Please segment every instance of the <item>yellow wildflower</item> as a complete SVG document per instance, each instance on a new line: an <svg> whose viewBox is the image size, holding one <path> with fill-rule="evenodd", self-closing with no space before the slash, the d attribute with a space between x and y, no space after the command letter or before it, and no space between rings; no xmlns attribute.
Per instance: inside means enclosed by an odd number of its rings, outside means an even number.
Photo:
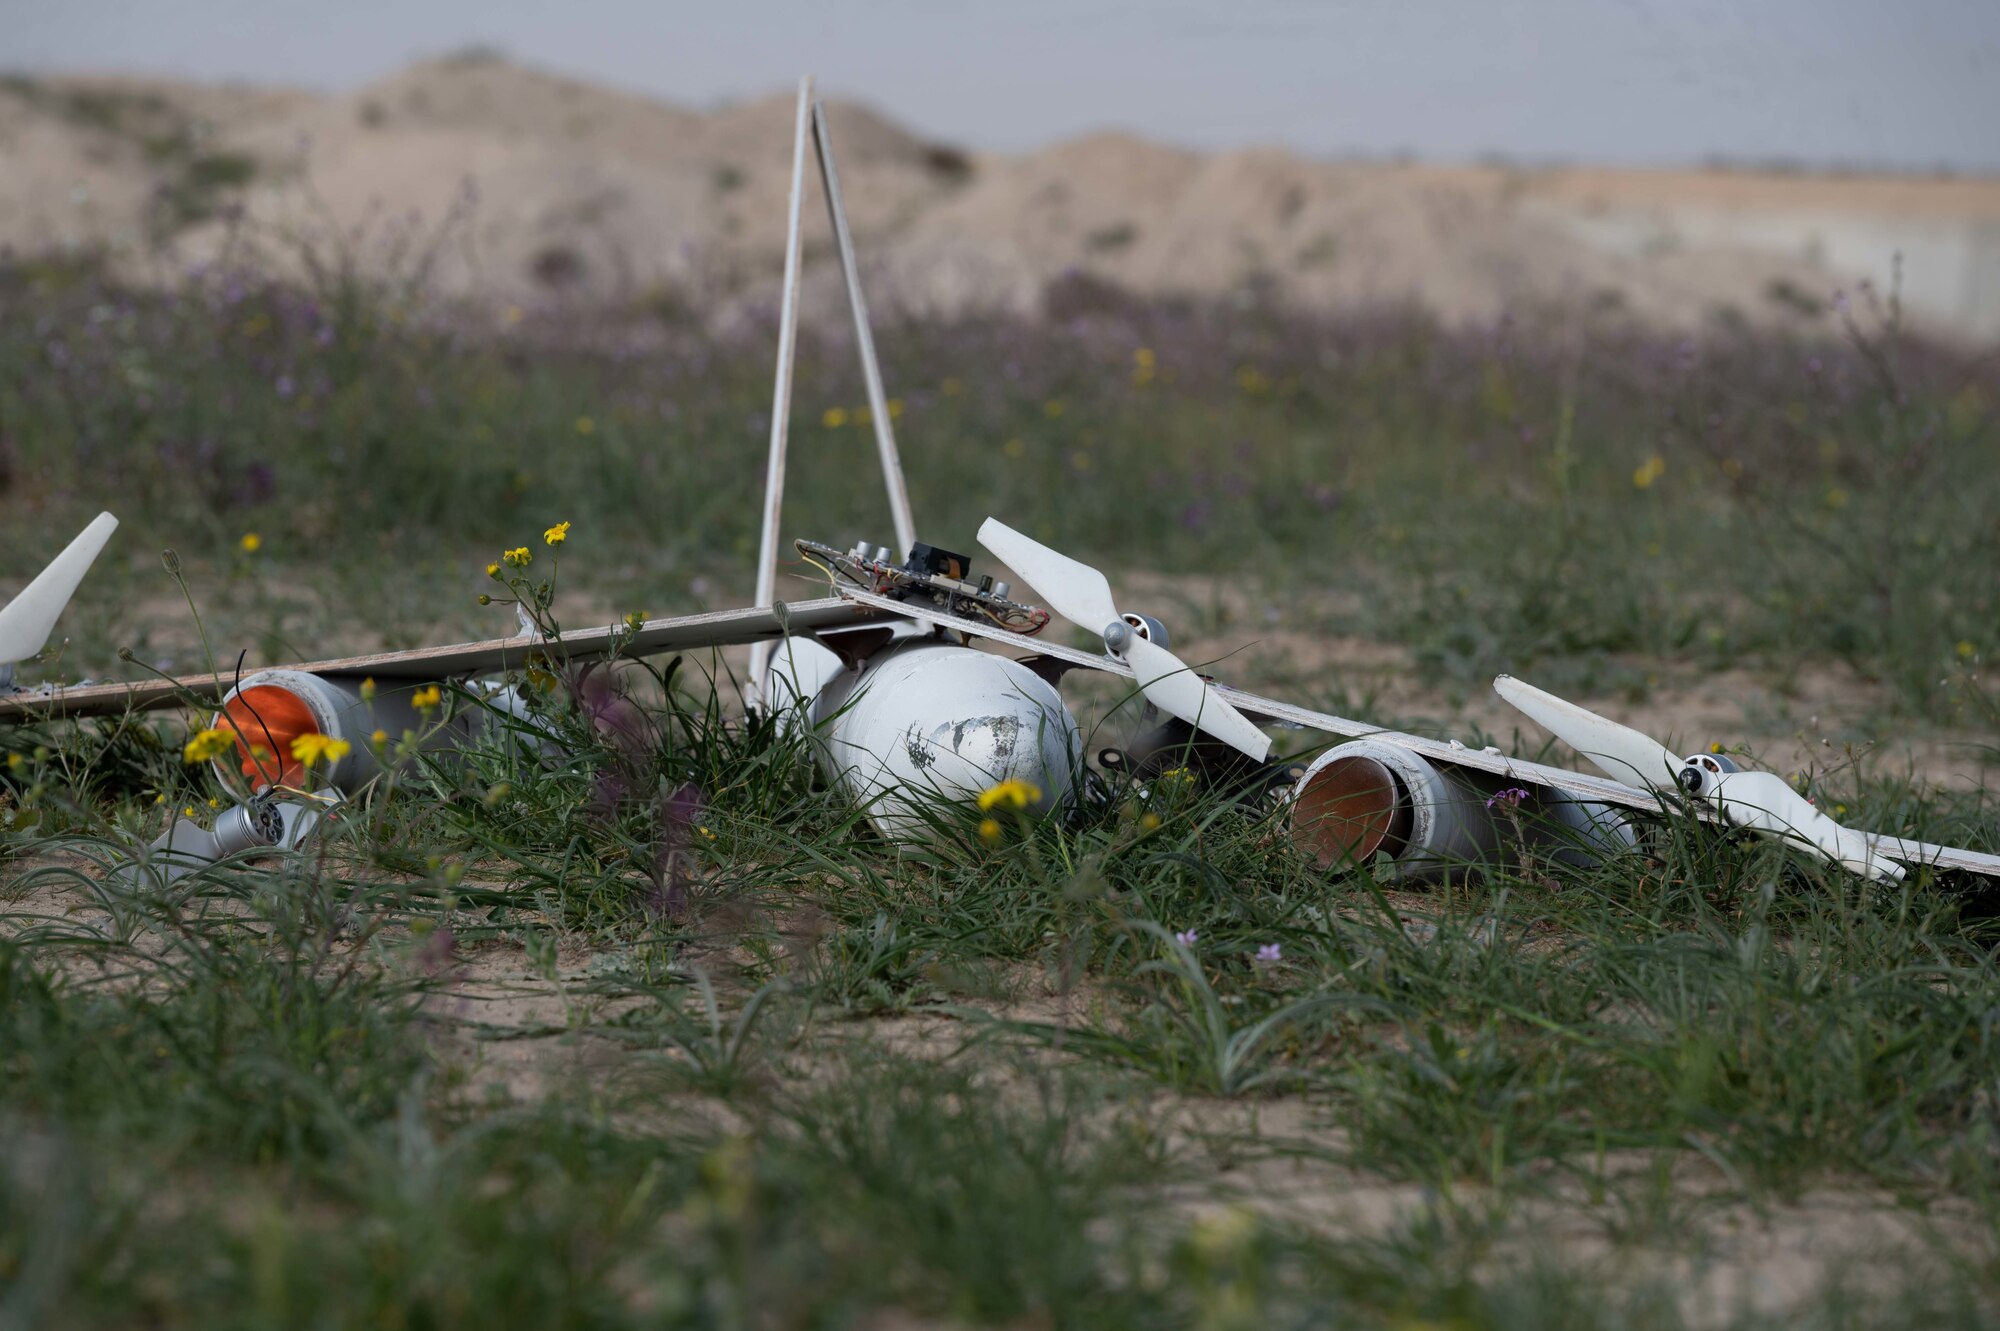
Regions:
<svg viewBox="0 0 2000 1331"><path fill-rule="evenodd" d="M245 533L240 539L239 546L244 553L256 553L262 546L262 537L254 531Z"/></svg>
<svg viewBox="0 0 2000 1331"><path fill-rule="evenodd" d="M1002 447L1002 451L1008 458L1017 460L1025 456L1026 450L1025 442L1018 437L1007 440Z"/></svg>
<svg viewBox="0 0 2000 1331"><path fill-rule="evenodd" d="M370 676L364 678L359 687L358 691L360 699L364 702L372 702L376 696L377 688L375 681Z"/></svg>
<svg viewBox="0 0 2000 1331"><path fill-rule="evenodd" d="M563 521L545 530L544 537L545 543L552 547L559 546L566 540L571 525L570 521Z"/></svg>
<svg viewBox="0 0 2000 1331"><path fill-rule="evenodd" d="M1162 824L1162 819L1158 814L1150 811L1142 815L1140 822L1141 831L1150 832L1157 830Z"/></svg>
<svg viewBox="0 0 2000 1331"><path fill-rule="evenodd" d="M886 404L888 415L893 420L901 418L905 405L903 400L899 398L890 398Z"/></svg>
<svg viewBox="0 0 2000 1331"><path fill-rule="evenodd" d="M1260 1226L1256 1213L1240 1205L1233 1205L1220 1213L1207 1215L1195 1223L1189 1235L1192 1246L1199 1255L1213 1262L1232 1260L1255 1242Z"/></svg>
<svg viewBox="0 0 2000 1331"><path fill-rule="evenodd" d="M1632 481L1636 488L1644 489L1649 488L1665 474L1667 466L1663 458L1657 454L1653 454L1642 465L1633 472Z"/></svg>
<svg viewBox="0 0 2000 1331"><path fill-rule="evenodd" d="M595 432L596 424L593 418L587 415L577 417L575 424L577 434L588 436Z"/></svg>
<svg viewBox="0 0 2000 1331"><path fill-rule="evenodd" d="M1002 832L1001 826L997 820L989 817L979 823L978 833L982 840L990 844L995 843L1000 839Z"/></svg>
<svg viewBox="0 0 2000 1331"><path fill-rule="evenodd" d="M389 737L385 729L377 728L372 733L370 738L371 746L378 749L386 745Z"/></svg>
<svg viewBox="0 0 2000 1331"><path fill-rule="evenodd" d="M236 734L233 730L221 728L202 729L188 741L183 750L183 761L191 765L210 761L229 751L235 744Z"/></svg>
<svg viewBox="0 0 2000 1331"><path fill-rule="evenodd" d="M531 550L524 546L504 552L502 558L507 565L518 568L524 567L531 562L532 558Z"/></svg>
<svg viewBox="0 0 2000 1331"><path fill-rule="evenodd" d="M438 707L441 701L441 689L436 685L429 685L414 692L411 697L411 705L421 713L428 713Z"/></svg>
<svg viewBox="0 0 2000 1331"><path fill-rule="evenodd" d="M822 426L827 429L838 429L844 427L848 420L848 413L843 407L829 407L822 413Z"/></svg>
<svg viewBox="0 0 2000 1331"><path fill-rule="evenodd" d="M987 812L997 807L1021 810L1039 801L1043 795L1039 789L1026 781L1016 778L1009 778L982 792L976 799L980 812Z"/></svg>
<svg viewBox="0 0 2000 1331"><path fill-rule="evenodd" d="M18 771L25 765L27 760L23 754L16 752L8 754L7 765L10 770Z"/></svg>
<svg viewBox="0 0 2000 1331"><path fill-rule="evenodd" d="M501 564L497 562L490 562L486 567L486 574L490 577L496 577L500 574Z"/></svg>
<svg viewBox="0 0 2000 1331"><path fill-rule="evenodd" d="M1977 648L1970 640L1961 640L1956 645L1955 649L1958 656L1962 659L1970 659L1976 654Z"/></svg>
<svg viewBox="0 0 2000 1331"><path fill-rule="evenodd" d="M296 736L290 746L292 757L308 769L315 767L323 758L330 767L351 752L351 743L316 731Z"/></svg>
<svg viewBox="0 0 2000 1331"><path fill-rule="evenodd" d="M636 631L644 625L648 617L647 612L643 610L635 610L625 615L622 622L629 630Z"/></svg>

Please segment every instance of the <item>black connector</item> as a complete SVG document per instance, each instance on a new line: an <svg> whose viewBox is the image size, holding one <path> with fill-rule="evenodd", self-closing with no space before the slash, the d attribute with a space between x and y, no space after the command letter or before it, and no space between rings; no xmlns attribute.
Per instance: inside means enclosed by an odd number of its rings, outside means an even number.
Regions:
<svg viewBox="0 0 2000 1331"><path fill-rule="evenodd" d="M939 576L961 581L967 578L970 565L969 556L945 550L917 541L912 546L904 567L908 571L922 575Z"/></svg>

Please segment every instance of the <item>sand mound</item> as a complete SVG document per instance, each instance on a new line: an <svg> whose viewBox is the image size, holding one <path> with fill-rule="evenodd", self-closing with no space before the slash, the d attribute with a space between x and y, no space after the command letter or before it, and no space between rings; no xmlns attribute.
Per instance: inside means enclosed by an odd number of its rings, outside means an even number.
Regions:
<svg viewBox="0 0 2000 1331"><path fill-rule="evenodd" d="M835 104L833 115L848 201L879 301L921 309L1035 308L1053 280L1077 271L1140 293L1220 297L1246 292L1324 309L1410 300L1451 321L1488 320L1509 309L1552 303L1611 310L1677 328L1724 316L1760 321L1824 321L1828 296L1867 277L1885 285L1899 253L1908 304L1934 328L1969 337L2000 337L2000 182L1331 162L1268 149L1198 154L1123 134L1095 134L1020 156L970 155L931 142L859 105ZM430 274L450 290L504 302L680 297L724 312L767 299L781 253L794 105L787 94L703 112L477 55L426 61L342 96L113 78L13 79L0 87L0 241L20 253L106 251L131 274L157 276L252 240L286 263L308 250L382 268L428 256ZM821 202L809 199L809 312L835 309Z"/></svg>

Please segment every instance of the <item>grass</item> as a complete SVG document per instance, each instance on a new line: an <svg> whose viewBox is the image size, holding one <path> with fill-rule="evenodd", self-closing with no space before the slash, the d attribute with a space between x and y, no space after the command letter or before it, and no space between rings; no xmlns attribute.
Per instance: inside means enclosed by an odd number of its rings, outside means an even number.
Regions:
<svg viewBox="0 0 2000 1331"><path fill-rule="evenodd" d="M920 847L878 841L781 726L740 724L702 659L629 666L630 699L557 687L528 735L495 734L459 758L405 755L305 852L220 864L164 888L106 878L122 847L224 794L179 761L180 719L10 730L0 831L0 1325L1599 1327L1989 1325L2000 1283L1996 939L1987 885L1923 875L1879 889L1761 842L1661 819L1640 855L1581 870L1522 863L1421 891L1372 868L1327 874L1290 848L1272 811L1112 775L1070 814L984 838L954 809ZM1504 667L1643 694L1652 669L1848 670L1901 725L1992 728L1980 671L1994 614L1993 366L1869 328L1840 343L1721 330L1686 345L1609 327L1580 350L1552 324L1450 332L1413 318L1139 306L1101 292L1067 324L893 322L884 332L919 512L946 544L994 511L1112 567L1199 571L1160 605L1191 642L1240 641L1259 598L1282 593L1301 636L1349 632L1397 642L1432 697ZM35 562L33 541L116 493L126 528L41 675L113 672L119 644L191 665L196 639L171 580L132 552L172 545L218 654L265 659L500 624L472 605L485 561L541 530L572 518L557 615L724 604L747 545L769 350L647 314L590 326L551 308L503 319L358 287L333 264L305 289L220 270L169 296L117 289L85 271L12 268L0 283L0 437L10 568ZM879 523L840 346L812 340L801 360L796 527L845 542ZM1819 773L1852 822L1994 849L2000 821L1988 796L1859 764ZM1401 721L1392 701L1347 695L1350 710Z"/></svg>

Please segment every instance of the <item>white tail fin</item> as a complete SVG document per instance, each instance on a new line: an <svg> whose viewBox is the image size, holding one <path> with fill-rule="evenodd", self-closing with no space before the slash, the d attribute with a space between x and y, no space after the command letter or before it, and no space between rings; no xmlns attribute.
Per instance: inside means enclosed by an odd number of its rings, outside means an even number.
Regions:
<svg viewBox="0 0 2000 1331"><path fill-rule="evenodd" d="M59 615L73 597L82 579L119 524L116 518L106 511L93 520L49 565L0 612L0 665L25 660L38 654L49 639Z"/></svg>

